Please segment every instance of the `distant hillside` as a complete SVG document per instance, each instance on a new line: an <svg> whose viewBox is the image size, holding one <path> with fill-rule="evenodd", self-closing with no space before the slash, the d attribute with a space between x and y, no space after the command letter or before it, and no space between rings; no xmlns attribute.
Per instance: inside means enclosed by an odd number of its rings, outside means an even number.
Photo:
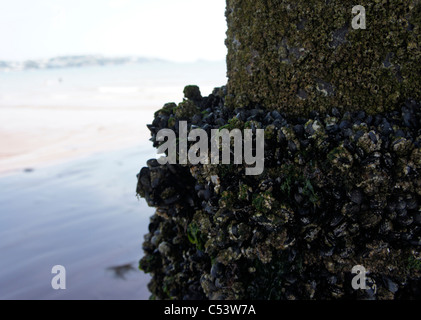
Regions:
<svg viewBox="0 0 421 320"><path fill-rule="evenodd" d="M154 61L158 61L158 59L150 59L139 57L120 57L114 58L91 55L81 55L77 56L63 56L40 60L14 61L0 61L0 71L16 71L34 69L46 69L61 68L74 67L95 66L112 65L133 64Z"/></svg>

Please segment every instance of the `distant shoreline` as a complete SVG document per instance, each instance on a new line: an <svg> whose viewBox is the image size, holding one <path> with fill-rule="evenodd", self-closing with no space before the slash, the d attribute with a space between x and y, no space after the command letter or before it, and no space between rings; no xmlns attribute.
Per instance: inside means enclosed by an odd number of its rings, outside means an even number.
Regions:
<svg viewBox="0 0 421 320"><path fill-rule="evenodd" d="M47 59L43 59L19 61L0 61L0 71L19 71L37 69L52 69L74 67L99 66L116 65L133 64L157 61L161 61L163 60L138 57L106 57L99 55L76 55L72 56L61 56Z"/></svg>
<svg viewBox="0 0 421 320"><path fill-rule="evenodd" d="M125 65L146 63L155 62L160 62L177 63L177 62L156 58L149 58L133 56L113 57L106 57L99 55L71 55L67 56L61 56L45 59L38 59L19 61L0 61L0 72L20 71L31 70L57 69L66 68L76 68L94 66L102 66Z"/></svg>

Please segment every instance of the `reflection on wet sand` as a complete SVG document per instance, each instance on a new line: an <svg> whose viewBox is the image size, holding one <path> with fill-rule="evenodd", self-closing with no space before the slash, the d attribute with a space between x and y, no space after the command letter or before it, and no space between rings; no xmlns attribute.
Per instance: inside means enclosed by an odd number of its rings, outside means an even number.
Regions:
<svg viewBox="0 0 421 320"><path fill-rule="evenodd" d="M134 267L134 263L128 263L130 264L126 264L118 266L108 267L107 270L112 271L115 277L124 280L126 280L126 276L129 272L136 271L136 268Z"/></svg>

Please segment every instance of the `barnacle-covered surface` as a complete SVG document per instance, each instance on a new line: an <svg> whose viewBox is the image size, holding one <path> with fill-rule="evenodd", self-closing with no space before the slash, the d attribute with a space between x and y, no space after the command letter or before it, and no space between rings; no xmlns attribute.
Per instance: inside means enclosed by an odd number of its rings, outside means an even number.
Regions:
<svg viewBox="0 0 421 320"><path fill-rule="evenodd" d="M160 129L168 128L178 132L179 121L186 119L184 112L188 112L188 129L201 128L209 133L212 128L265 129L265 170L261 176L246 176L244 165L162 165L151 159L139 173L137 193L158 209L151 221L143 247L145 255L140 262L140 268L153 275L149 288L154 299L397 299L421 297L421 119L420 102L409 99L396 105L389 112L341 111L338 105L324 112L311 111L307 116L297 116L270 108L226 108L226 87L217 88L210 96L202 98L198 89L191 86L185 89L186 100L179 105L169 104L155 114L155 119L149 127L155 147L159 145L155 138ZM369 277L376 285L376 290L353 290L351 269L356 265L362 265L370 272Z"/></svg>
<svg viewBox="0 0 421 320"><path fill-rule="evenodd" d="M351 28L353 1L347 0L227 0L228 85L203 98L197 86L187 86L184 91L186 99L179 104L171 103L156 112L154 122L149 126L154 146L159 147L155 137L160 129L169 128L178 133L179 121L188 121L188 129L202 128L210 134L210 129L265 129L265 170L261 176L246 176L244 165L162 165L151 159L138 175L137 193L157 208L143 246L145 254L139 266L154 277L149 286L154 299L389 299L421 298L421 63L421 0L359 1L367 10L367 30L355 30ZM362 264L369 272L369 284L376 283L370 290L353 290L351 268Z"/></svg>
<svg viewBox="0 0 421 320"><path fill-rule="evenodd" d="M421 63L421 1L417 0L370 1L338 0L227 0L226 14L228 24L227 43L228 90L227 105L234 109L240 106L254 108L259 104L269 109L307 117L310 111L329 112L334 106L340 111L354 110L364 110L368 115L396 110L410 97L417 100L421 100ZM350 24L353 18L352 9L357 4L364 6L367 14L367 30L354 30Z"/></svg>

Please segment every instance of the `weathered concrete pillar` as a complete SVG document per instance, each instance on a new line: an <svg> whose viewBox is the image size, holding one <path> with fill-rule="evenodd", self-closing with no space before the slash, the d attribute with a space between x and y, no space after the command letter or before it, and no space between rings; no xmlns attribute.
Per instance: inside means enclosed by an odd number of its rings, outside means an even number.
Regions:
<svg viewBox="0 0 421 320"><path fill-rule="evenodd" d="M162 128L180 132L180 121L187 121L189 129L199 128L209 133L211 129L264 129L264 170L259 176L246 175L246 164L196 164L160 165L157 160L150 160L138 175L137 193L158 209L151 221L143 247L145 255L140 262L140 268L154 275L149 286L154 299L418 299L421 295L421 81L421 0L366 1L334 0L227 0L228 87L216 88L209 97L202 97L197 86L187 86L184 92L186 99L177 105L171 102L157 112L150 128L154 145L159 146L157 135ZM364 21L352 10L357 3L366 9L366 29L353 29Z"/></svg>
<svg viewBox="0 0 421 320"><path fill-rule="evenodd" d="M417 0L372 1L336 0L324 1L316 0L228 0L226 13L228 24L227 40L228 52L227 63L229 80L228 85L228 105L236 107L262 105L268 108L296 115L304 115L313 110L324 112L334 107L343 110L363 110L371 114L396 108L407 98L421 99L420 81L421 67L421 32L420 28L421 12L421 2ZM352 21L358 14L353 14L352 9L358 4L366 8L366 29L353 30Z"/></svg>

